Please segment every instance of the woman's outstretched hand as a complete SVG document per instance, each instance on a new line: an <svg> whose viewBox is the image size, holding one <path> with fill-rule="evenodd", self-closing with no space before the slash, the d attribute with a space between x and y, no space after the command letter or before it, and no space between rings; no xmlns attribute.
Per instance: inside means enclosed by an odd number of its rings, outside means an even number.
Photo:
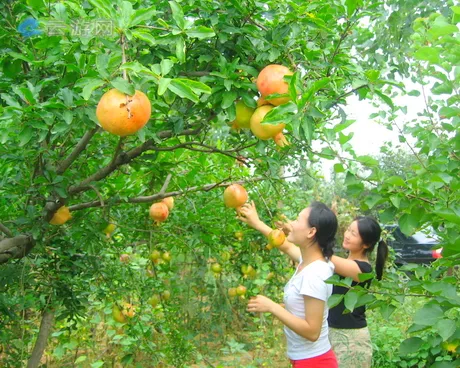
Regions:
<svg viewBox="0 0 460 368"><path fill-rule="evenodd" d="M273 305L277 304L276 303L270 299L266 297L261 295L257 295L256 297L252 297L249 301L248 303L247 310L249 312L259 312L263 313L265 312L269 312L271 313Z"/></svg>
<svg viewBox="0 0 460 368"><path fill-rule="evenodd" d="M275 224L276 228L281 229L285 234L287 236L292 232L292 228L291 223L284 215L284 220L282 221L275 221Z"/></svg>
<svg viewBox="0 0 460 368"><path fill-rule="evenodd" d="M237 218L243 222L244 222L249 226L253 228L257 227L256 226L260 221L254 202L255 201L251 201L251 203L245 203L244 205L237 209Z"/></svg>

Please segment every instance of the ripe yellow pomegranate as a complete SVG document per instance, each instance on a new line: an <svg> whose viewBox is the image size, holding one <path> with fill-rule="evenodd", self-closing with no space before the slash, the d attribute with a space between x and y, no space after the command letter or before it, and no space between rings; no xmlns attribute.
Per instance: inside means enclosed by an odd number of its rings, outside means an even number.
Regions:
<svg viewBox="0 0 460 368"><path fill-rule="evenodd" d="M150 253L149 257L152 262L161 258L161 254L160 251L156 250L154 250Z"/></svg>
<svg viewBox="0 0 460 368"><path fill-rule="evenodd" d="M245 295L247 290L245 286L241 285L239 285L236 289L237 295L243 296L244 295Z"/></svg>
<svg viewBox="0 0 460 368"><path fill-rule="evenodd" d="M111 133L122 137L136 133L147 123L150 118L151 112L151 105L149 100L143 92L136 90L134 95L130 96L123 93L116 89L111 89L103 95L97 106L96 113L97 118L103 129Z"/></svg>
<svg viewBox="0 0 460 368"><path fill-rule="evenodd" d="M49 223L53 225L61 225L65 223L70 219L72 218L69 208L65 206L61 206L54 214Z"/></svg>
<svg viewBox="0 0 460 368"><path fill-rule="evenodd" d="M115 321L119 322L120 323L125 323L126 321L126 319L124 315L121 311L117 305L114 305L112 309L112 315Z"/></svg>
<svg viewBox="0 0 460 368"><path fill-rule="evenodd" d="M224 194L224 203L226 207L233 208L237 208L242 206L247 201L248 197L247 192L244 187L238 184L231 184L225 189Z"/></svg>
<svg viewBox="0 0 460 368"><path fill-rule="evenodd" d="M286 237L283 231L278 229L274 229L276 230L272 230L268 235L268 243L273 247L279 248L285 241Z"/></svg>
<svg viewBox="0 0 460 368"><path fill-rule="evenodd" d="M280 94L284 94L288 93L288 83L283 80L284 76L293 74L288 68L282 65L273 64L267 66L259 73L256 84L259 91L261 93L262 97L266 97L270 95L275 93ZM269 103L276 106L283 104L289 101L291 97L278 97L280 98L268 99Z"/></svg>
<svg viewBox="0 0 460 368"><path fill-rule="evenodd" d="M284 129L285 125L284 123L276 124L275 125L269 124L262 124L262 122L267 113L273 109L274 107L270 105L264 105L257 108L253 114L250 121L250 127L253 134L258 138L262 140L267 140L274 137Z"/></svg>
<svg viewBox="0 0 460 368"><path fill-rule="evenodd" d="M235 288L229 288L228 290L228 294L230 297L234 297L237 296L237 289Z"/></svg>
<svg viewBox="0 0 460 368"><path fill-rule="evenodd" d="M149 214L152 219L157 222L162 222L166 220L169 215L169 210L166 204L162 202L157 202L159 203L155 203L150 207Z"/></svg>
<svg viewBox="0 0 460 368"><path fill-rule="evenodd" d="M255 109L247 106L242 100L238 101L237 101L235 106L236 108L236 117L234 121L240 129L241 128L249 128L250 126L250 119Z"/></svg>
<svg viewBox="0 0 460 368"><path fill-rule="evenodd" d="M170 212L173 209L174 205L174 198L172 197L167 197L162 199L162 202L166 204Z"/></svg>
<svg viewBox="0 0 460 368"><path fill-rule="evenodd" d="M149 298L148 302L154 309L160 302L160 296L156 294L154 294L151 298Z"/></svg>
<svg viewBox="0 0 460 368"><path fill-rule="evenodd" d="M133 318L135 314L135 309L133 305L129 303L125 302L124 304L123 302L123 306L122 313L123 315L129 318Z"/></svg>

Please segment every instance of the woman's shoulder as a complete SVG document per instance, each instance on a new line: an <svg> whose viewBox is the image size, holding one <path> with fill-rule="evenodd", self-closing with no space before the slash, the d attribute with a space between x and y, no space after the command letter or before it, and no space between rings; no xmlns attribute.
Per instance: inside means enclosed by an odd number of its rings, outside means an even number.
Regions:
<svg viewBox="0 0 460 368"><path fill-rule="evenodd" d="M309 265L308 273L314 275L316 275L322 279L329 278L334 272L334 267L333 263L329 261L318 260L313 262Z"/></svg>
<svg viewBox="0 0 460 368"><path fill-rule="evenodd" d="M367 261L359 260L355 260L355 261L360 269L362 273L368 273L372 272L372 265Z"/></svg>

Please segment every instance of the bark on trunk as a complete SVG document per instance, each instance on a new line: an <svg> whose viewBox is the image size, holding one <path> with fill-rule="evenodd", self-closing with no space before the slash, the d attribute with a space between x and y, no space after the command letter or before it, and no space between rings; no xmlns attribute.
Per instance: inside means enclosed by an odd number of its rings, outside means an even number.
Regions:
<svg viewBox="0 0 460 368"><path fill-rule="evenodd" d="M54 311L50 310L46 310L43 314L41 322L38 336L33 350L28 362L27 368L35 368L39 367L40 361L47 344L48 338L51 332L54 320Z"/></svg>

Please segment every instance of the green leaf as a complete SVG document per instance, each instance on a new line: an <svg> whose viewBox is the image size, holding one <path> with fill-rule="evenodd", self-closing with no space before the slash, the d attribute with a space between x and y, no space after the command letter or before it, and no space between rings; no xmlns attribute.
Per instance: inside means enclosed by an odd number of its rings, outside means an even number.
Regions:
<svg viewBox="0 0 460 368"><path fill-rule="evenodd" d="M365 198L364 203L367 205L369 209L372 209L376 204L380 202L383 198L381 195L374 193L369 193Z"/></svg>
<svg viewBox="0 0 460 368"><path fill-rule="evenodd" d="M335 307L336 306L343 300L344 296L343 294L334 294L330 296L327 302L328 307L331 308Z"/></svg>
<svg viewBox="0 0 460 368"><path fill-rule="evenodd" d="M342 164L338 163L335 163L333 169L334 167L334 172L338 173L345 172L345 170Z"/></svg>
<svg viewBox="0 0 460 368"><path fill-rule="evenodd" d="M331 78L327 77L321 79L314 82L308 90L304 93L303 94L298 104L300 109L304 107L307 102L311 101L311 100L315 93L324 87L329 84Z"/></svg>
<svg viewBox="0 0 460 368"><path fill-rule="evenodd" d="M180 63L184 63L186 58L186 47L184 38L181 36L180 36L176 38L176 55Z"/></svg>
<svg viewBox="0 0 460 368"><path fill-rule="evenodd" d="M203 26L197 26L199 27L192 28L187 30L186 32L187 36L194 38L203 39L211 38L215 36L215 32L210 28Z"/></svg>
<svg viewBox="0 0 460 368"><path fill-rule="evenodd" d="M451 6L450 8L455 14L460 15L460 6Z"/></svg>
<svg viewBox="0 0 460 368"><path fill-rule="evenodd" d="M379 166L379 162L374 158L370 156L366 155L364 156L358 156L357 159L359 162L367 166Z"/></svg>
<svg viewBox="0 0 460 368"><path fill-rule="evenodd" d="M96 66L97 70L102 78L107 78L109 77L109 73L107 71L107 67L109 64L109 55L104 53L99 53L96 58Z"/></svg>
<svg viewBox="0 0 460 368"><path fill-rule="evenodd" d="M234 102L238 96L237 97L237 92L233 90L229 91L225 91L223 94L223 96L221 106L224 109L226 109L233 105Z"/></svg>
<svg viewBox="0 0 460 368"><path fill-rule="evenodd" d="M359 282L363 282L374 278L375 276L375 274L371 272L372 273L362 273L358 274L358 276Z"/></svg>
<svg viewBox="0 0 460 368"><path fill-rule="evenodd" d="M451 107L443 106L439 111L439 116L442 116L446 118L451 118L455 116L459 116L460 118L460 108L456 107Z"/></svg>
<svg viewBox="0 0 460 368"><path fill-rule="evenodd" d="M393 185L406 187L407 186L405 182L401 177L397 176L391 176L390 178L386 179L385 183Z"/></svg>
<svg viewBox="0 0 460 368"><path fill-rule="evenodd" d="M401 197L395 195L391 195L393 196L390 196L390 200L394 207L398 208L399 209L400 207Z"/></svg>
<svg viewBox="0 0 460 368"><path fill-rule="evenodd" d="M345 3L345 4L347 11L347 16L350 17L351 17L357 8L358 4L358 0L346 0Z"/></svg>
<svg viewBox="0 0 460 368"><path fill-rule="evenodd" d="M76 364L81 363L85 361L86 361L87 357L88 356L82 355L80 356L76 359L74 363Z"/></svg>
<svg viewBox="0 0 460 368"><path fill-rule="evenodd" d="M442 338L444 342L445 341L454 334L456 330L456 326L455 322L449 319L442 319L438 321L434 327L435 327L435 329L439 334Z"/></svg>
<svg viewBox="0 0 460 368"><path fill-rule="evenodd" d="M130 27L132 27L138 24L147 20L151 20L157 13L156 8L152 6L152 7L147 8L137 9L132 16L130 22Z"/></svg>
<svg viewBox="0 0 460 368"><path fill-rule="evenodd" d="M347 128L352 125L352 124L356 122L356 120L347 120L343 123L341 123L334 126L334 128L333 128L335 132L339 132Z"/></svg>
<svg viewBox="0 0 460 368"><path fill-rule="evenodd" d="M375 94L376 94L392 109L394 109L394 105L392 99L381 92L377 90L374 90Z"/></svg>
<svg viewBox="0 0 460 368"><path fill-rule="evenodd" d="M419 224L419 219L415 215L406 213L401 216L399 220L399 225L401 230L404 234L408 236L414 233L414 232L417 228Z"/></svg>
<svg viewBox="0 0 460 368"><path fill-rule="evenodd" d="M447 208L445 209L440 211L436 211L435 214L440 217L452 223L454 223L458 225L460 225L460 216L453 210L449 208Z"/></svg>
<svg viewBox="0 0 460 368"><path fill-rule="evenodd" d="M186 98L196 103L199 101L198 96L194 93L192 89L182 81L181 80L173 79L168 86L168 89L182 98Z"/></svg>
<svg viewBox="0 0 460 368"><path fill-rule="evenodd" d="M168 74L174 65L173 61L172 61L169 59L164 59L160 62L161 74L163 76L164 76Z"/></svg>
<svg viewBox="0 0 460 368"><path fill-rule="evenodd" d="M458 28L454 25L447 22L446 18L442 16L438 16L432 24L429 30L428 31L429 34L435 38L442 36L453 34L453 33L458 32Z"/></svg>
<svg viewBox="0 0 460 368"><path fill-rule="evenodd" d="M98 78L91 78L85 77L83 78L82 78L76 82L75 87L82 87L82 92L80 93L82 97L86 100L88 100L91 96L92 92L96 89L104 85L106 82Z"/></svg>
<svg viewBox="0 0 460 368"><path fill-rule="evenodd" d="M171 81L171 79L169 78L162 78L159 80L158 91L159 92L157 92L159 96L163 95L166 91Z"/></svg>
<svg viewBox="0 0 460 368"><path fill-rule="evenodd" d="M440 59L440 55L441 49L433 47L425 46L423 46L414 53L414 57L418 60L427 61L431 63L439 63Z"/></svg>
<svg viewBox="0 0 460 368"><path fill-rule="evenodd" d="M46 6L44 2L44 0L27 0L27 4L33 9L36 11L42 11L46 10Z"/></svg>
<svg viewBox="0 0 460 368"><path fill-rule="evenodd" d="M132 31L132 35L136 38L145 42L151 46L153 46L157 44L155 37L151 34L145 31L139 31L135 30L137 31Z"/></svg>
<svg viewBox="0 0 460 368"><path fill-rule="evenodd" d="M211 94L212 90L210 87L205 84L204 83L193 80L181 78L177 78L176 80L180 81L191 88L194 92L195 93L199 95L203 93L207 94Z"/></svg>
<svg viewBox="0 0 460 368"><path fill-rule="evenodd" d="M22 147L29 143L31 139L35 134L33 133L35 133L34 129L29 126L26 126L21 132L19 135L19 147Z"/></svg>
<svg viewBox="0 0 460 368"><path fill-rule="evenodd" d="M280 105L274 108L267 113L263 119L262 124L274 124L285 123L287 119L289 114L292 115L297 111L297 106L294 102L290 101L288 103Z"/></svg>
<svg viewBox="0 0 460 368"><path fill-rule="evenodd" d="M185 19L184 14L182 8L177 2L173 1L169 1L169 3L172 13L173 18L177 26L182 30L184 29L185 25Z"/></svg>
<svg viewBox="0 0 460 368"><path fill-rule="evenodd" d="M129 28L131 19L134 13L133 7L131 3L128 1L122 1L121 4L118 9L118 15L116 19L118 20L120 28L125 29Z"/></svg>
<svg viewBox="0 0 460 368"><path fill-rule="evenodd" d="M111 19L115 19L116 15L112 6L110 0L88 0L89 3L96 9L106 18Z"/></svg>
<svg viewBox="0 0 460 368"><path fill-rule="evenodd" d="M426 304L420 309L416 312L414 317L413 322L420 325L429 326L434 326L437 322L443 318L444 313L442 308L435 302L431 302Z"/></svg>
<svg viewBox="0 0 460 368"><path fill-rule="evenodd" d="M403 341L400 345L400 353L403 357L404 356L411 354L416 353L420 350L421 347L424 342L421 338L417 337L412 337Z"/></svg>
<svg viewBox="0 0 460 368"><path fill-rule="evenodd" d="M409 96L413 96L417 97L421 95L420 91L416 90L413 90L408 93Z"/></svg>
<svg viewBox="0 0 460 368"><path fill-rule="evenodd" d="M358 294L352 290L350 290L345 294L344 303L345 307L351 312L353 311L358 300Z"/></svg>
<svg viewBox="0 0 460 368"><path fill-rule="evenodd" d="M122 78L119 77L111 81L111 85L118 90L132 97L135 93L135 87L126 80Z"/></svg>

